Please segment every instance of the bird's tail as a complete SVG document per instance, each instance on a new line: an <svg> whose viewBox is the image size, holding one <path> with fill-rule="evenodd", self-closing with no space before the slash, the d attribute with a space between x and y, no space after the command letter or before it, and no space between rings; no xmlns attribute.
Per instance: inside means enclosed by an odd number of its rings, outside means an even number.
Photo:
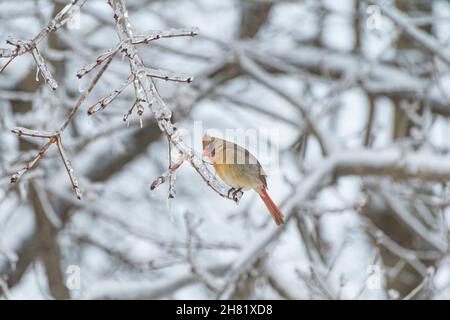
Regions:
<svg viewBox="0 0 450 320"><path fill-rule="evenodd" d="M265 189L261 188L258 192L260 196L270 213L275 222L278 226L282 224L284 224L284 216L281 211L272 200Z"/></svg>

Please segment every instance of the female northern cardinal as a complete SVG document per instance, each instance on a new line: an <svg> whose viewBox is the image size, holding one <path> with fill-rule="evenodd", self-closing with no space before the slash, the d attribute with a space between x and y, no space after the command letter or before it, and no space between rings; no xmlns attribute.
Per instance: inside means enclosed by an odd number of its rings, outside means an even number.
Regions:
<svg viewBox="0 0 450 320"><path fill-rule="evenodd" d="M267 192L267 184L264 171L256 158L246 149L234 143L217 138L204 135L202 140L203 148L202 156L208 157L211 160L216 172L223 181L232 187L235 192L239 191L242 189L246 190L251 189L255 190L260 196L273 218L277 225L284 224L284 217L282 213L269 196Z"/></svg>

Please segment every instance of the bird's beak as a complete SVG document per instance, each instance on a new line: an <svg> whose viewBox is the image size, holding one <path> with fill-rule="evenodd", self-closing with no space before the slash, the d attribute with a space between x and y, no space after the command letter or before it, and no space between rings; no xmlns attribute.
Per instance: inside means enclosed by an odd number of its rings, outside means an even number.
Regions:
<svg viewBox="0 0 450 320"><path fill-rule="evenodd" d="M202 153L202 157L209 157L210 155L210 153L208 149L204 149Z"/></svg>

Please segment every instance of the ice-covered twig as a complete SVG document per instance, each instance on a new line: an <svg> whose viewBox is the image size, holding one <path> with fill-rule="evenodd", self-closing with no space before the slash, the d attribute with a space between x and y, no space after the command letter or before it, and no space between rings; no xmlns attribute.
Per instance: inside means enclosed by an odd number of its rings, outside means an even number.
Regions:
<svg viewBox="0 0 450 320"><path fill-rule="evenodd" d="M67 172L68 172L69 177L72 185L72 188L76 195L78 199L81 199L82 194L79 188L78 181L74 173L74 169L73 169L71 164L66 155L62 145L60 137L58 136L56 140L56 145Z"/></svg>
<svg viewBox="0 0 450 320"><path fill-rule="evenodd" d="M182 155L175 163L171 164L168 170L154 180L151 185L150 188L152 191L165 182L185 161L185 159Z"/></svg>
<svg viewBox="0 0 450 320"><path fill-rule="evenodd" d="M113 55L106 62L94 78L85 92L80 97L75 105L70 112L67 118L57 131L53 132L44 132L32 130L24 128L16 128L11 131L20 137L26 136L50 139L47 143L43 145L36 155L21 169L11 176L11 183L16 183L22 176L25 173L32 168L42 157L47 151L52 144L55 144L58 149L66 170L67 170L73 189L78 199L81 199L81 192L73 169L68 159L62 146L61 137L62 134L66 128L73 119L76 113L86 99L110 64L114 55Z"/></svg>
<svg viewBox="0 0 450 320"><path fill-rule="evenodd" d="M19 137L25 136L43 138L51 138L56 136L58 132L52 131L41 131L33 130L25 128L18 127L11 130L11 132L15 134Z"/></svg>
<svg viewBox="0 0 450 320"><path fill-rule="evenodd" d="M168 38L186 36L194 36L198 34L198 29L194 28L190 29L173 29L166 31L152 31L146 34L136 35L126 38L121 41L114 47L110 49L96 58L96 61L79 70L76 77L81 78L90 72L95 68L101 64L106 60L118 52L126 51L128 45L131 44L135 45L140 44L147 44L152 41L164 38ZM192 76L189 81L185 80L184 82L192 82ZM159 74L156 72L160 70L155 70L155 74ZM181 81L183 80L171 80L173 81ZM172 75L175 79L176 74ZM166 80L170 80L172 79L163 79ZM153 68L148 70L154 70ZM184 75L179 75L180 77Z"/></svg>
<svg viewBox="0 0 450 320"><path fill-rule="evenodd" d="M175 197L176 191L176 186L175 188L176 182L176 175L174 171L175 170L171 170L168 177L169 183L168 199L172 199ZM174 167L178 165L178 166L181 166L181 164L179 165L176 162L173 166L172 161L172 147L170 141L168 141L168 155L169 165L169 169ZM181 158L183 157L181 154Z"/></svg>
<svg viewBox="0 0 450 320"><path fill-rule="evenodd" d="M181 29L173 29L162 31L149 31L143 34L138 34L132 37L131 42L132 45L141 44L147 44L152 41L164 38L182 37L191 36L196 36L199 32L199 28L193 27L195 28Z"/></svg>
<svg viewBox="0 0 450 320"><path fill-rule="evenodd" d="M87 0L73 0L68 4L49 22L47 26L38 33L38 35L30 41L23 41L18 39L12 38L8 38L7 43L15 47L15 49L0 49L0 58L7 58L16 57L22 55L38 45L48 34L57 30L70 20L75 14L79 13L81 8Z"/></svg>
<svg viewBox="0 0 450 320"><path fill-rule="evenodd" d="M128 118L132 113L134 109L139 103L140 106L140 101L138 99L134 99L136 100L133 103L133 104L125 114L124 113L123 120L125 122L127 122Z"/></svg>
<svg viewBox="0 0 450 320"><path fill-rule="evenodd" d="M73 189L78 199L81 199L81 192L73 169L70 162L67 158L61 142L60 134L57 131L54 135L42 134L36 134L32 132L27 132L27 134L22 132L19 136L23 135L28 136L43 138L48 138L49 140L38 152L24 167L11 176L11 183L16 183L22 176L25 173L33 167L41 158L52 144L56 144L57 147L69 176Z"/></svg>
<svg viewBox="0 0 450 320"><path fill-rule="evenodd" d="M109 66L112 61L114 57L114 55L112 55L103 66L91 82L87 89L79 99L74 107L70 112L68 117L60 128L59 131L61 132L65 130L65 129L72 120L76 113L79 109L84 101L86 100L88 96L104 73Z"/></svg>
<svg viewBox="0 0 450 320"><path fill-rule="evenodd" d="M82 77L90 72L105 61L111 58L112 57L120 50L122 43L120 43L120 44L97 57L95 62L92 63L81 69L77 72L77 76L78 78L82 78Z"/></svg>
<svg viewBox="0 0 450 320"><path fill-rule="evenodd" d="M209 186L221 196L232 200L238 202L242 196L242 192L234 196L229 193L230 187L218 180L208 169L205 164L182 139L177 133L176 127L171 120L172 113L159 94L153 82L152 78L146 76L146 68L134 45L147 42L151 39L156 40L157 36L151 36L150 38L146 37L136 42L124 45L123 51L130 62L131 73L135 75L135 83L137 99L147 103L161 130L167 137L171 144L178 150L200 175ZM109 3L113 9L116 25L119 31L119 35L122 40L134 38L130 23L128 19L128 14L123 0L110 0ZM188 36L193 36L197 34L197 29L183 31L179 33L173 30L167 32L162 32L159 37Z"/></svg>
<svg viewBox="0 0 450 320"><path fill-rule="evenodd" d="M193 81L193 77L189 75L181 73L177 73L169 71L167 71L159 69L146 68L147 75L151 77L160 79L168 81L181 82L185 82L189 83Z"/></svg>
<svg viewBox="0 0 450 320"><path fill-rule="evenodd" d="M13 38L9 38L6 43L14 47L14 49L0 49L0 58L9 58L5 65L0 69L0 73L17 57L26 53L27 52L31 52L42 75L53 90L57 89L57 84L51 75L42 57L37 50L37 46L41 41L47 37L49 33L54 32L68 22L74 15L79 13L81 8L87 0L73 0L68 4L48 23L46 27L39 32L31 41L24 41Z"/></svg>
<svg viewBox="0 0 450 320"><path fill-rule="evenodd" d="M29 170L34 167L34 165L38 162L48 149L53 143L54 141L50 140L50 141L46 143L30 161L28 161L26 165L11 176L11 183L16 183L23 175L25 173Z"/></svg>
<svg viewBox="0 0 450 320"><path fill-rule="evenodd" d="M56 90L58 86L58 85L56 81L53 77L44 59L37 48L33 48L32 50L31 48L31 53L36 63L37 67L39 70L45 81L50 87L52 90Z"/></svg>
<svg viewBox="0 0 450 320"><path fill-rule="evenodd" d="M115 89L112 93L105 97L101 99L96 103L88 108L87 111L88 115L91 115L106 108L111 102L119 96L128 85L132 82L133 78L131 75L127 80L122 83L119 88Z"/></svg>

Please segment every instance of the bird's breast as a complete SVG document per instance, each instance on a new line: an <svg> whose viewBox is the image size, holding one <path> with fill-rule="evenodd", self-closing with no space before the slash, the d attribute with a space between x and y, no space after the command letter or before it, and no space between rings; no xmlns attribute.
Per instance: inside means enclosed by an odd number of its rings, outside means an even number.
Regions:
<svg viewBox="0 0 450 320"><path fill-rule="evenodd" d="M215 171L224 182L230 186L236 189L240 188L245 189L255 189L259 187L262 183L259 178L256 168L253 168L253 165L226 164L219 164L214 164Z"/></svg>

